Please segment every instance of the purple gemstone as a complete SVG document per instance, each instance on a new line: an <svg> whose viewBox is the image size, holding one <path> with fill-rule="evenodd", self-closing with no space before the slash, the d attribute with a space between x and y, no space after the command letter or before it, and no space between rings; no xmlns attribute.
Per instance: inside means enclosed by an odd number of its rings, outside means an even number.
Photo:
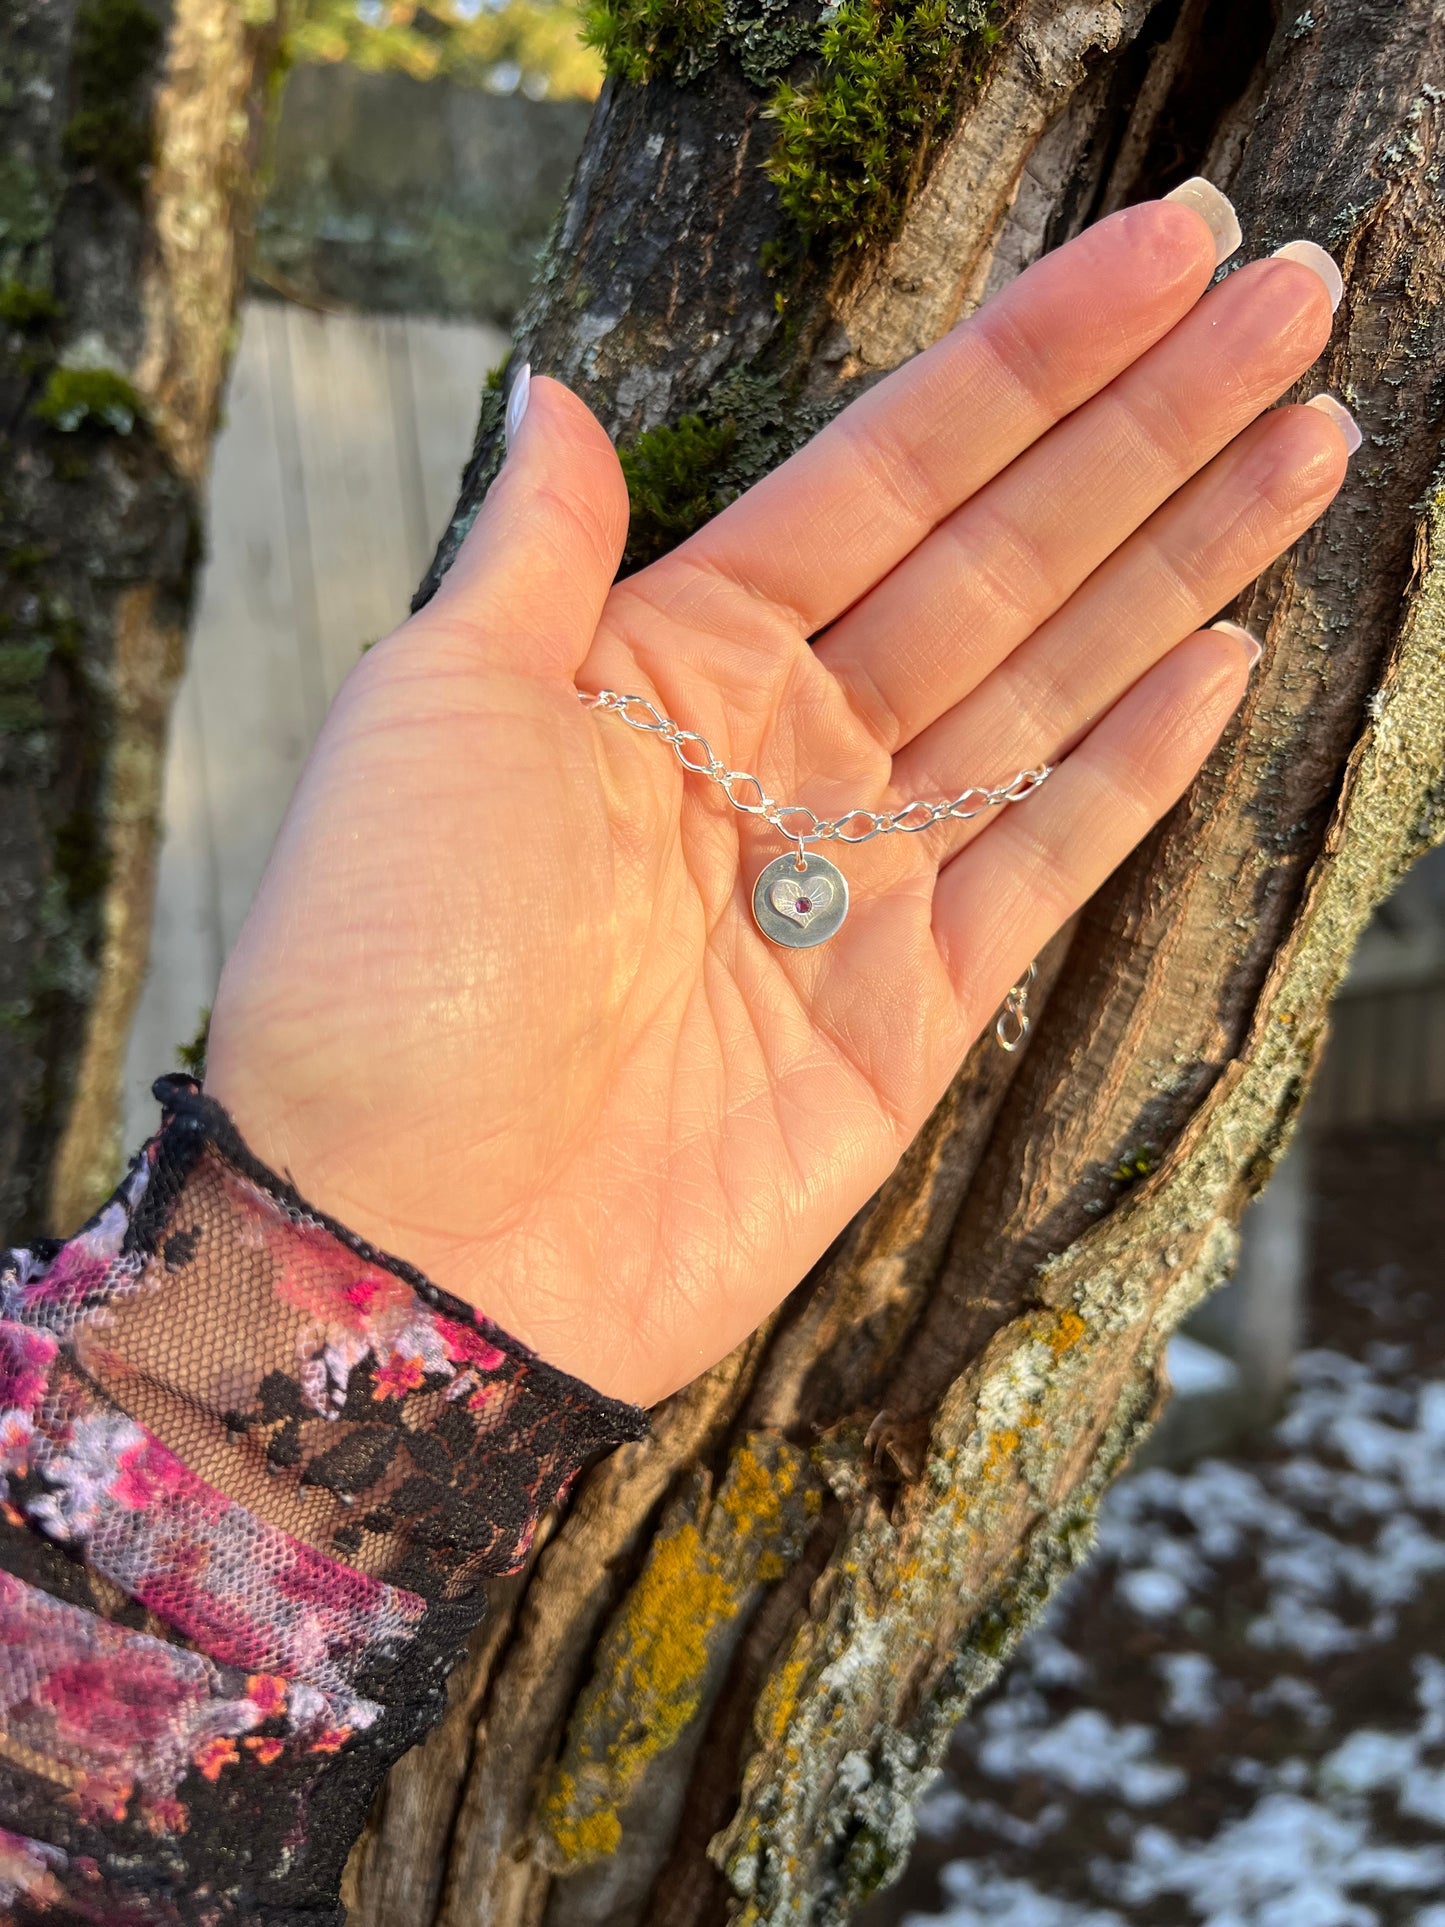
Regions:
<svg viewBox="0 0 1445 1927"><path fill-rule="evenodd" d="M810 899L803 897L797 899L795 907L798 914L807 914L811 912L813 906Z"/></svg>

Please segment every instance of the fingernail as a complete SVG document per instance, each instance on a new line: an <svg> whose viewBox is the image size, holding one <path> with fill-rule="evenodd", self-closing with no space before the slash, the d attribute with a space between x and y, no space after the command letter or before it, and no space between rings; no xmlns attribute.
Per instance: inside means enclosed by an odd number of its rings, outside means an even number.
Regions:
<svg viewBox="0 0 1445 1927"><path fill-rule="evenodd" d="M1162 198L1189 206L1203 218L1215 239L1216 265L1221 264L1238 250L1242 242L1242 231L1233 205L1223 193L1204 177L1192 177L1170 191Z"/></svg>
<svg viewBox="0 0 1445 1927"><path fill-rule="evenodd" d="M1229 620L1219 620L1210 625L1211 629L1231 636L1240 642L1248 654L1251 670L1260 659L1263 652L1261 642L1242 626Z"/></svg>
<svg viewBox="0 0 1445 1927"><path fill-rule="evenodd" d="M1343 296L1344 286L1340 269L1329 253L1317 244L1306 239L1296 239L1275 250L1275 257L1296 261L1316 274L1323 283L1329 296L1332 312L1337 311Z"/></svg>
<svg viewBox="0 0 1445 1927"><path fill-rule="evenodd" d="M505 412L504 424L505 446L510 450L518 432L529 402L531 369L529 362L524 362L518 370L511 384Z"/></svg>
<svg viewBox="0 0 1445 1927"><path fill-rule="evenodd" d="M1351 455L1361 447L1363 438L1362 433L1353 415L1337 398L1328 393L1321 393L1311 398L1306 405L1318 410L1335 424L1344 438L1348 451Z"/></svg>

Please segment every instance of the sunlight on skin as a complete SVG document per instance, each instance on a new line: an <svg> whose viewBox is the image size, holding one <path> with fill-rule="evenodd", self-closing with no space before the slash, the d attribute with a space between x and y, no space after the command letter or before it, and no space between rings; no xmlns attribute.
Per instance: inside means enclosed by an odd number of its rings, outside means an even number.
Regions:
<svg viewBox="0 0 1445 1927"><path fill-rule="evenodd" d="M650 1405L727 1353L781 1299L887 1174L1022 968L1188 785L1243 693L1252 654L1244 638L1203 625L1324 511L1346 468L1346 430L1324 408L1266 410L1312 364L1329 335L1332 301L1320 269L1298 256L1251 265L1212 290L1215 239L1196 211L1176 201L1117 213L1029 270L975 317L874 388L809 445L667 558L614 587L627 521L626 491L608 439L580 400L538 379L505 466L437 599L362 659L340 692L301 781L215 1002L207 1082L262 1159L289 1171L303 1195L606 1393ZM780 843L646 737L580 707L576 688L640 692L778 795L825 814L957 791L1069 753L1036 797L981 820L848 850L849 920L837 939L812 951L774 949L752 922L751 883Z"/></svg>

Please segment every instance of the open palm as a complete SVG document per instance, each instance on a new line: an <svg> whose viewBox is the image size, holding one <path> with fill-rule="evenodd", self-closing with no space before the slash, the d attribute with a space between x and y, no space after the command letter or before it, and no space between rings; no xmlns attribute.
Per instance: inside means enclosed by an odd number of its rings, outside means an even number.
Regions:
<svg viewBox="0 0 1445 1927"><path fill-rule="evenodd" d="M1031 270L978 316L869 392L806 448L668 557L616 584L628 506L614 452L589 411L557 383L537 381L504 468L438 598L358 663L328 717L217 995L206 1081L263 1159L290 1172L303 1194L603 1391L648 1404L691 1379L760 1322L885 1176L1024 965L1188 784L1243 692L1251 655L1239 632L1198 629L1322 511L1342 478L1346 441L1328 411L1267 408L1319 354L1331 322L1325 283L1296 259L1256 263L1209 292L1214 241L1188 206L1156 202L1115 215ZM827 850L849 877L852 910L837 938L812 950L773 947L750 912L753 878L786 844L677 762L662 742L579 704L578 689L643 694L779 798L830 815L993 784L1042 761L1060 765L1035 797L982 818Z"/></svg>

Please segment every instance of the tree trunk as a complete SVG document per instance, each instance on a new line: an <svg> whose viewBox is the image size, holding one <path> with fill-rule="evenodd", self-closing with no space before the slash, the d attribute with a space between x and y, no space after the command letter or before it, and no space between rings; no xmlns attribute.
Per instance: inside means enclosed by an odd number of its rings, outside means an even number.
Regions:
<svg viewBox="0 0 1445 1927"><path fill-rule="evenodd" d="M146 958L167 716L178 675L199 553L203 486L232 332L255 151L281 26L273 0L176 0L163 10L134 0L7 0L0 23L0 595L0 896L7 938L0 957L0 1222L14 1233L73 1229L114 1182L122 1053Z"/></svg>
<svg viewBox="0 0 1445 1927"><path fill-rule="evenodd" d="M876 373L926 344L1026 263L1100 213L1202 171L1234 196L1254 254L1306 234L1335 251L1348 282L1332 345L1309 383L1344 395L1367 431L1338 504L1246 597L1241 612L1268 647L1243 711L1189 795L1042 960L1038 1028L1017 1059L981 1045L888 1184L758 1336L656 1414L656 1436L598 1467L526 1576L501 1592L435 1737L394 1773L348 1878L363 1927L693 1927L838 1921L898 1870L912 1840L912 1809L955 1721L1089 1541L1095 1504L1157 1406L1166 1336L1233 1264L1238 1217L1285 1147L1320 1049L1330 998L1370 908L1445 825L1445 472L1442 457L1445 15L1427 0L1317 0L1276 20L1246 0L1026 0L993 22L988 6L841 0L819 95L779 90L818 71L816 10L770 0L615 1L602 24L614 69L520 338L518 352L583 392L627 451L640 559L776 460ZM442 569L498 461L498 398L489 397ZM891 161L862 152L870 99L889 128ZM905 74L885 71L877 47L886 30L904 34Z"/></svg>

